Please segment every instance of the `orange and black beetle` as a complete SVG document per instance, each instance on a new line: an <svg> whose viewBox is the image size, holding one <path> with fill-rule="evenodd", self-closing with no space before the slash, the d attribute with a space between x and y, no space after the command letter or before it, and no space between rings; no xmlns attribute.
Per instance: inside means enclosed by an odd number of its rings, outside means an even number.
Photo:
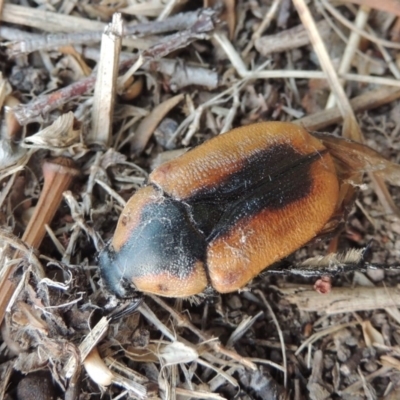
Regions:
<svg viewBox="0 0 400 400"><path fill-rule="evenodd" d="M137 191L128 202L121 215L113 239L99 255L101 274L108 288L119 297L128 297L135 290L170 297L186 297L200 293L210 285L220 293L231 292L241 288L264 269L293 252L321 233L338 210L341 185L335 161L322 141L311 135L305 129L290 123L266 122L239 128L214 138L174 160L160 166L151 173L147 186Z"/></svg>

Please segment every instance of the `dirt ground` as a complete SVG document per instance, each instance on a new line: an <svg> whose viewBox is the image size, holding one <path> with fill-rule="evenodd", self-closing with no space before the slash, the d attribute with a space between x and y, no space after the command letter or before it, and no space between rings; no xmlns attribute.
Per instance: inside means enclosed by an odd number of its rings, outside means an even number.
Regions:
<svg viewBox="0 0 400 400"><path fill-rule="evenodd" d="M0 149L0 399L280 399L400 399L400 293L398 288L400 265L400 126L400 8L397 0L310 0L203 0L117 0L113 1L25 0L0 3L0 105L2 110ZM371 152L364 156L351 143L342 148L345 156L358 161L357 176L340 180L344 200L333 229L329 229L290 256L266 270L239 291L222 295L211 289L185 300L138 293L121 301L106 288L99 272L98 254L112 238L119 216L130 196L146 183L151 170L220 133L262 121L293 122L311 132L325 132L367 144L386 159ZM290 240L290 231L281 240Z"/></svg>

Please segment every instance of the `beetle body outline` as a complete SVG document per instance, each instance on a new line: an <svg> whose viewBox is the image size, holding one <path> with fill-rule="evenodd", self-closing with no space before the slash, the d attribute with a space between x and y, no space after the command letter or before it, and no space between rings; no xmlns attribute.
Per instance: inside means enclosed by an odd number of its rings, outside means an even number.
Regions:
<svg viewBox="0 0 400 400"><path fill-rule="evenodd" d="M336 212L339 199L339 182L332 157L322 142L297 125L281 122L264 122L233 130L208 141L177 158L158 167L150 174L148 185L140 189L131 197L120 216L114 237L99 256L101 274L106 286L119 297L128 297L133 288L139 291L170 297L187 297L201 293L209 284L220 293L231 292L241 288L267 267L289 255L317 236Z"/></svg>

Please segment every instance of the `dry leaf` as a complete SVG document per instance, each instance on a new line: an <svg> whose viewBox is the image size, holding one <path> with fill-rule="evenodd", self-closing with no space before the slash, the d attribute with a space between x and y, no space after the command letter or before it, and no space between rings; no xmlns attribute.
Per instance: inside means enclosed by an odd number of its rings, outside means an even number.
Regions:
<svg viewBox="0 0 400 400"><path fill-rule="evenodd" d="M167 365L171 365L176 364L193 362L200 356L193 346L186 345L181 342L177 341L162 347L159 354L160 356Z"/></svg>
<svg viewBox="0 0 400 400"><path fill-rule="evenodd" d="M101 386L110 386L114 379L114 375L111 371L106 365L100 356L96 346L94 347L83 362L86 371L92 380Z"/></svg>
<svg viewBox="0 0 400 400"><path fill-rule="evenodd" d="M394 368L400 371L400 360L397 359L391 356L385 355L381 356L380 359L383 367L389 367Z"/></svg>
<svg viewBox="0 0 400 400"><path fill-rule="evenodd" d="M136 133L133 139L132 144L132 149L135 154L138 154L142 152L146 146L151 136L164 117L184 98L184 94L179 94L165 101L154 108L147 116L143 118L136 130Z"/></svg>
<svg viewBox="0 0 400 400"><path fill-rule="evenodd" d="M73 113L70 112L62 115L54 121L54 123L35 134L24 139L23 143L23 147L30 148L34 148L38 149L43 148L49 150L55 150L64 149L80 142L81 132L80 126L77 130L75 126L75 118Z"/></svg>
<svg viewBox="0 0 400 400"><path fill-rule="evenodd" d="M374 328L369 320L367 320L362 322L362 326L363 334L365 342L368 347L372 346L375 342L376 343L384 345L384 339L382 335L378 330Z"/></svg>

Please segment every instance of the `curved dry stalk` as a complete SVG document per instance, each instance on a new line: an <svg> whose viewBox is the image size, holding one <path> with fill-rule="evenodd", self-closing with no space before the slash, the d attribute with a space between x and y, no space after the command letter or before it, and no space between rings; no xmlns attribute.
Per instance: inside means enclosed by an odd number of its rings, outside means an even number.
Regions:
<svg viewBox="0 0 400 400"><path fill-rule="evenodd" d="M50 224L58 208L63 197L63 192L67 189L78 172L75 168L72 160L64 157L59 157L52 160L46 160L43 165L44 185L34 212L26 228L22 238L26 245L38 248L42 241L46 232L46 224ZM15 268L9 268L4 274L0 283L0 324L3 319L10 300L15 290L15 286L9 279ZM19 251L16 256L18 258Z"/></svg>

